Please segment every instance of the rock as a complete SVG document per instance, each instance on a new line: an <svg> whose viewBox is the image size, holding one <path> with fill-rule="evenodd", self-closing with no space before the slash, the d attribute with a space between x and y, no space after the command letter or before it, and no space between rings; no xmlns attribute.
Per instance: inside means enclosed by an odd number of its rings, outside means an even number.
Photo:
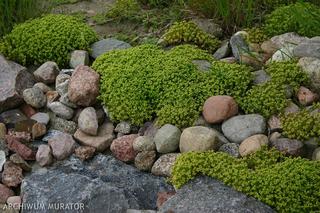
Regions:
<svg viewBox="0 0 320 213"><path fill-rule="evenodd" d="M138 210L132 209L128 209L127 208L126 213L157 213L157 211L153 210Z"/></svg>
<svg viewBox="0 0 320 213"><path fill-rule="evenodd" d="M53 156L58 160L62 160L66 158L71 155L74 151L75 149L76 143L72 137L72 135L64 133L65 134L59 134L49 139L48 143L50 146L51 147Z"/></svg>
<svg viewBox="0 0 320 213"><path fill-rule="evenodd" d="M34 83L34 79L32 75L28 72L26 68L18 64L11 61L6 60L3 56L0 55L0 113L6 110L8 110L16 107L23 103L22 93L26 89L32 87Z"/></svg>
<svg viewBox="0 0 320 213"><path fill-rule="evenodd" d="M54 62L48 61L41 65L33 74L35 78L38 82L42 82L46 84L50 84L55 82L55 80L60 71L58 65Z"/></svg>
<svg viewBox="0 0 320 213"><path fill-rule="evenodd" d="M299 65L305 73L307 73L310 78L311 83L311 87L319 93L320 91L320 59L309 57L303 57L302 59L301 57L298 63L298 67Z"/></svg>
<svg viewBox="0 0 320 213"><path fill-rule="evenodd" d="M297 58L308 57L312 57L320 59L320 39L309 39L311 40L306 40L298 44L298 45L294 50L294 56L299 57Z"/></svg>
<svg viewBox="0 0 320 213"><path fill-rule="evenodd" d="M55 83L55 87L56 87L61 84L69 80L70 80L71 76L67 74L59 74L56 78Z"/></svg>
<svg viewBox="0 0 320 213"><path fill-rule="evenodd" d="M6 111L0 114L0 121L6 124L7 125L15 126L15 124L21 121L27 120L27 118L21 111L17 109L13 109L13 110Z"/></svg>
<svg viewBox="0 0 320 213"><path fill-rule="evenodd" d="M47 102L47 106L51 103L59 100L59 95L57 91L48 91L46 94Z"/></svg>
<svg viewBox="0 0 320 213"><path fill-rule="evenodd" d="M153 140L148 136L140 136L136 138L133 143L133 149L137 152L147 151L151 151L156 150L156 146Z"/></svg>
<svg viewBox="0 0 320 213"><path fill-rule="evenodd" d="M278 116L272 116L268 121L268 126L270 131L279 130L277 129L282 129L281 120Z"/></svg>
<svg viewBox="0 0 320 213"><path fill-rule="evenodd" d="M46 98L47 97L43 94L42 90L37 87L32 87L34 88L29 88L23 91L23 98L25 102L35 108L41 108L45 106L47 101Z"/></svg>
<svg viewBox="0 0 320 213"><path fill-rule="evenodd" d="M167 125L162 126L157 132L154 138L154 143L155 141L156 148L159 153L168 153L173 152L178 149L181 132L179 128L170 124L165 124Z"/></svg>
<svg viewBox="0 0 320 213"><path fill-rule="evenodd" d="M261 48L263 52L267 54L272 56L278 49L277 45L272 42L271 40L266 40L268 41L264 41L261 45Z"/></svg>
<svg viewBox="0 0 320 213"><path fill-rule="evenodd" d="M177 213L192 212L210 213L215 212L219 213L228 212L248 212L271 213L275 212L272 208L261 202L255 199L235 190L230 187L225 185L221 182L211 178L207 177L199 177L192 181L177 191L176 195L172 196L167 202L165 202L159 210L160 213L171 212Z"/></svg>
<svg viewBox="0 0 320 213"><path fill-rule="evenodd" d="M274 143L277 139L282 138L282 134L278 132L275 132L271 133L269 137L269 141L272 143Z"/></svg>
<svg viewBox="0 0 320 213"><path fill-rule="evenodd" d="M263 61L263 57L258 53L254 52L251 52L247 53L242 53L240 56L240 61L238 61L242 64L244 64L252 67L256 70L257 70L261 69L264 64Z"/></svg>
<svg viewBox="0 0 320 213"><path fill-rule="evenodd" d="M225 57L227 58L220 59L220 61L230 64L232 64L237 63L237 59L234 57Z"/></svg>
<svg viewBox="0 0 320 213"><path fill-rule="evenodd" d="M15 125L15 129L14 127L15 132L21 132L30 133L32 132L32 128L33 126L36 122L36 121L29 119L26 120L17 122Z"/></svg>
<svg viewBox="0 0 320 213"><path fill-rule="evenodd" d="M6 141L8 149L14 152L19 154L24 160L35 160L35 154L32 149L31 149L25 145L19 142L15 137L7 135L6 137Z"/></svg>
<svg viewBox="0 0 320 213"><path fill-rule="evenodd" d="M16 154L11 155L10 157L10 161L12 162L21 168L25 171L31 171L32 169L30 165L19 155L15 153Z"/></svg>
<svg viewBox="0 0 320 213"><path fill-rule="evenodd" d="M222 130L225 136L232 142L236 143L240 143L247 138L253 135L258 134L263 134L266 130L266 123L265 118L258 114L249 114L247 115L240 115L233 117L226 121L222 124Z"/></svg>
<svg viewBox="0 0 320 213"><path fill-rule="evenodd" d="M298 35L299 34L293 32L289 32L284 34L275 36L270 39L271 42L275 44L275 46L279 49L286 47L289 45L297 45L309 39L306 37L302 37Z"/></svg>
<svg viewBox="0 0 320 213"><path fill-rule="evenodd" d="M219 145L219 141L217 135L215 131L207 127L199 126L194 126L196 127L191 127L187 128L182 132L179 145L181 153L193 151L200 151L217 150Z"/></svg>
<svg viewBox="0 0 320 213"><path fill-rule="evenodd" d="M315 138L311 138L308 140L303 142L305 147L306 152L306 156L305 157L309 159L312 159L313 154L315 150L319 147L318 138L313 137Z"/></svg>
<svg viewBox="0 0 320 213"><path fill-rule="evenodd" d="M70 81L71 80L67 80L57 85L56 86L56 90L60 96L64 96L64 95L68 94L68 89Z"/></svg>
<svg viewBox="0 0 320 213"><path fill-rule="evenodd" d="M135 158L137 154L134 150L133 148L133 144L134 140L139 136L135 134L130 134L132 135L126 135L121 137L114 140L113 141L110 147L110 149L114 156L118 159L124 162L127 162L134 161Z"/></svg>
<svg viewBox="0 0 320 213"><path fill-rule="evenodd" d="M154 124L156 123L150 122L146 122L139 132L140 132L140 135L147 136L153 139L157 132L159 128Z"/></svg>
<svg viewBox="0 0 320 213"><path fill-rule="evenodd" d="M73 117L74 111L73 109L59 102L53 102L48 105L48 108L59 117L69 120L70 119Z"/></svg>
<svg viewBox="0 0 320 213"><path fill-rule="evenodd" d="M65 105L71 108L77 108L77 105L73 103L69 100L68 94L65 94L59 98L59 102L60 102Z"/></svg>
<svg viewBox="0 0 320 213"><path fill-rule="evenodd" d="M289 101L287 106L284 110L284 113L287 115L292 113L296 113L300 111L300 109L296 104L291 101Z"/></svg>
<svg viewBox="0 0 320 213"><path fill-rule="evenodd" d="M241 143L239 147L239 152L242 157L244 157L251 154L256 152L260 150L263 146L267 146L268 144L268 138L267 136L262 134L257 134L259 135L254 135L246 139L242 142Z"/></svg>
<svg viewBox="0 0 320 213"><path fill-rule="evenodd" d="M52 91L52 89L48 86L45 84L41 82L39 82L35 84L34 87L38 87L45 95L48 91Z"/></svg>
<svg viewBox="0 0 320 213"><path fill-rule="evenodd" d="M9 198L8 196L7 203L7 204L11 205L13 208L17 208L21 205L22 201L20 196L10 196Z"/></svg>
<svg viewBox="0 0 320 213"><path fill-rule="evenodd" d="M41 137L45 135L47 130L46 127L46 125L42 123L37 123L33 125L32 130L32 138L35 139Z"/></svg>
<svg viewBox="0 0 320 213"><path fill-rule="evenodd" d="M98 129L98 122L96 112L94 108L92 107L88 107L84 109L83 109L80 114L78 120L78 126L81 131L89 135L93 135L93 136L97 135Z"/></svg>
<svg viewBox="0 0 320 213"><path fill-rule="evenodd" d="M50 165L53 161L52 151L51 150L50 146L46 145L40 145L37 152L36 156L36 160L39 164L41 166L46 166Z"/></svg>
<svg viewBox="0 0 320 213"><path fill-rule="evenodd" d="M131 47L131 45L125 42L112 38L107 38L109 39L104 39L94 43L91 47L92 51L91 53L91 57L95 59L99 56L105 53L109 52L113 50L122 49L126 49Z"/></svg>
<svg viewBox="0 0 320 213"><path fill-rule="evenodd" d="M0 151L0 171L1 173L4 163L5 165L6 159L6 155L5 151L1 150Z"/></svg>
<svg viewBox="0 0 320 213"><path fill-rule="evenodd" d="M156 159L156 152L154 151L142 151L136 155L135 160L134 160L136 168L140 170L141 171L150 171Z"/></svg>
<svg viewBox="0 0 320 213"><path fill-rule="evenodd" d="M21 105L19 109L21 110L21 112L29 118L38 112L31 106L27 104L22 104L24 105Z"/></svg>
<svg viewBox="0 0 320 213"><path fill-rule="evenodd" d="M49 123L50 119L49 115L47 113L39 112L37 113L32 116L31 115L31 119L37 121L39 123L41 123L47 125Z"/></svg>
<svg viewBox="0 0 320 213"><path fill-rule="evenodd" d="M240 157L239 148L239 144L233 143L227 143L225 144L224 144L220 147L218 151L221 152L223 152L229 154L231 156L236 157L234 158L238 158Z"/></svg>
<svg viewBox="0 0 320 213"><path fill-rule="evenodd" d="M286 138L279 138L271 142L272 146L276 148L278 150L286 155L291 156L297 157L300 156L304 156L305 152L305 148L303 143L301 141L297 140L290 139Z"/></svg>
<svg viewBox="0 0 320 213"><path fill-rule="evenodd" d="M88 135L80 130L79 128L74 135L75 139L84 145L94 147L98 152L102 152L110 146L115 136L113 135L114 128L113 124L109 122L106 122L98 128L98 132L97 136L94 136Z"/></svg>
<svg viewBox="0 0 320 213"><path fill-rule="evenodd" d="M80 65L74 71L70 80L68 91L68 96L70 101L80 106L84 106L86 107L92 105L96 102L96 99L99 94L99 74L98 74L88 66L84 66Z"/></svg>
<svg viewBox="0 0 320 213"><path fill-rule="evenodd" d="M293 51L296 46L296 45L291 44L287 44L287 46L280 49L276 51L268 61L268 63L271 62L275 62L288 61L293 59L294 58Z"/></svg>
<svg viewBox="0 0 320 213"><path fill-rule="evenodd" d="M0 203L6 203L7 199L12 196L14 196L14 192L9 188L6 186L2 184L0 184Z"/></svg>
<svg viewBox="0 0 320 213"><path fill-rule="evenodd" d="M232 97L228 96L212 96L206 100L203 107L203 111L202 113L205 120L209 123L219 123L237 114L238 114L238 106L236 102Z"/></svg>
<svg viewBox="0 0 320 213"><path fill-rule="evenodd" d="M64 132L70 134L74 134L76 132L77 128L77 124L75 122L66 120L58 117L54 118L52 118L50 124L51 122L51 129L58 130L62 132Z"/></svg>
<svg viewBox="0 0 320 213"><path fill-rule="evenodd" d="M83 161L87 160L93 157L95 153L96 149L94 147L88 146L80 146L75 149L75 156L76 156Z"/></svg>
<svg viewBox="0 0 320 213"><path fill-rule="evenodd" d="M217 50L216 51L213 55L214 58L218 60L219 60L226 57L230 55L231 51L230 47L230 43L228 42L226 42Z"/></svg>
<svg viewBox="0 0 320 213"><path fill-rule="evenodd" d="M151 173L158 176L162 176L171 177L172 171L173 166L177 158L180 154L178 153L168 153L170 154L165 154L161 156L160 157L153 165L151 171Z"/></svg>
<svg viewBox="0 0 320 213"><path fill-rule="evenodd" d="M25 132L23 132L15 131L11 129L9 130L7 135L12 136L17 140L24 143L27 143L31 141L31 133Z"/></svg>
<svg viewBox="0 0 320 213"><path fill-rule="evenodd" d="M98 123L99 125L103 124L105 120L105 114L102 108L98 108L97 107L96 112Z"/></svg>
<svg viewBox="0 0 320 213"><path fill-rule="evenodd" d="M8 149L6 144L5 141L6 140L0 139L0 151L2 151L6 154L4 155L7 156L9 155L9 149Z"/></svg>
<svg viewBox="0 0 320 213"><path fill-rule="evenodd" d="M305 106L310 105L319 99L319 96L315 93L312 92L312 91L305 87L301 86L298 91L297 93L297 97L299 101L299 103Z"/></svg>
<svg viewBox="0 0 320 213"><path fill-rule="evenodd" d="M81 50L76 50L72 52L71 55L70 63L69 64L71 68L75 68L79 65L87 65L88 67L89 63L89 53L87 51Z"/></svg>
<svg viewBox="0 0 320 213"><path fill-rule="evenodd" d="M271 80L271 78L264 70L261 70L253 72L253 84L256 85L262 84L267 82Z"/></svg>
<svg viewBox="0 0 320 213"><path fill-rule="evenodd" d="M246 32L240 31L233 35L230 40L230 44L232 51L233 54L237 61L240 61L240 55L244 54L242 53L247 53L249 52L249 48L248 43L247 43L245 38L248 36Z"/></svg>
<svg viewBox="0 0 320 213"><path fill-rule="evenodd" d="M206 72L210 71L212 66L212 65L209 61L205 60L193 60L192 63L197 67L199 71Z"/></svg>
<svg viewBox="0 0 320 213"><path fill-rule="evenodd" d="M315 149L312 156L312 160L319 161L320 161L320 147L316 149Z"/></svg>
<svg viewBox="0 0 320 213"><path fill-rule="evenodd" d="M156 209L157 193L163 191L171 191L174 189L167 183L164 178L154 176L150 174L142 172L131 166L123 163L110 156L99 154L89 161L84 163L79 159L72 157L66 161L60 162L44 171L39 170L32 173L24 179L21 189L21 194L23 198L23 204L42 203L46 206L50 203L74 203L85 204L83 212L124 212L128 209ZM31 210L25 212L33 212Z"/></svg>
<svg viewBox="0 0 320 213"><path fill-rule="evenodd" d="M0 139L4 139L6 134L7 134L7 129L5 124L4 123L0 123Z"/></svg>
<svg viewBox="0 0 320 213"><path fill-rule="evenodd" d="M217 24L213 22L215 21L213 19L201 18L193 18L192 21L193 22L202 30L207 33L214 36L219 38L223 36L223 31L221 27Z"/></svg>
<svg viewBox="0 0 320 213"><path fill-rule="evenodd" d="M63 133L62 131L54 130L50 130L46 132L48 133L42 138L42 141L46 142L50 141L48 140L51 139L51 138L56 136L60 134L64 134Z"/></svg>
<svg viewBox="0 0 320 213"><path fill-rule="evenodd" d="M11 161L7 161L4 165L4 168L2 174L2 183L7 186L10 187L15 187L19 186L23 179L22 169L18 166L16 165L12 162Z"/></svg>
<svg viewBox="0 0 320 213"><path fill-rule="evenodd" d="M160 192L158 193L157 204L157 208L160 209L163 204L170 198L176 194L176 192L174 191L170 191L168 192Z"/></svg>
<svg viewBox="0 0 320 213"><path fill-rule="evenodd" d="M74 69L61 69L60 74L66 74L71 76L74 71Z"/></svg>

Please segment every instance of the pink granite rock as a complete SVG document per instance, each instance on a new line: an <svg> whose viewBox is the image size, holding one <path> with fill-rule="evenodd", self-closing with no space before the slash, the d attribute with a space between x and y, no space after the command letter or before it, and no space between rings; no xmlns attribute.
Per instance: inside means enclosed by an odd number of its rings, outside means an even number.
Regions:
<svg viewBox="0 0 320 213"><path fill-rule="evenodd" d="M19 154L24 160L35 160L35 154L33 150L27 146L18 141L14 136L11 136L7 135L5 139L6 139L6 141L8 149Z"/></svg>
<svg viewBox="0 0 320 213"><path fill-rule="evenodd" d="M50 146L51 147L53 156L58 160L62 160L66 158L72 154L74 152L76 143L73 138L72 135L65 133L61 133L63 134L58 134L53 137L49 139L48 143Z"/></svg>
<svg viewBox="0 0 320 213"><path fill-rule="evenodd" d="M39 146L36 156L36 160L39 164L41 166L46 166L50 165L53 161L52 152L50 146L43 144Z"/></svg>
<svg viewBox="0 0 320 213"><path fill-rule="evenodd" d="M113 141L110 148L114 156L118 159L125 162L134 161L135 158L137 154L138 153L134 151L133 146L133 144L134 140L139 136L136 134L132 134L130 135L126 135L118 138Z"/></svg>

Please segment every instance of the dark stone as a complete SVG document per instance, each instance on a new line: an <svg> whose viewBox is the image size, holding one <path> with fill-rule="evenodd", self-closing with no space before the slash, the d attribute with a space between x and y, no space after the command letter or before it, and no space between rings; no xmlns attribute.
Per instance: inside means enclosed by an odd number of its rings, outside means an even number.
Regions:
<svg viewBox="0 0 320 213"><path fill-rule="evenodd" d="M123 163L110 156L106 156L99 154L91 160L84 162L74 157L62 162L59 162L47 170L39 170L25 177L21 187L23 200L23 204L32 203L43 203L46 205L49 203L84 203L85 207L84 211L67 211L70 212L106 212L110 213L117 212L124 212L128 209L156 209L157 193L163 191L171 191L174 189L167 184L164 178L156 177L150 174L141 172L129 165ZM23 213L32 212L32 210L25 210L24 208ZM41 212L55 212L55 211L45 210Z"/></svg>
<svg viewBox="0 0 320 213"><path fill-rule="evenodd" d="M295 156L293 157L303 156L306 154L306 150L303 143L301 141L292 139L284 138L280 138L272 142L272 146L274 147L281 152L288 156Z"/></svg>
<svg viewBox="0 0 320 213"><path fill-rule="evenodd" d="M233 35L230 40L230 44L232 51L232 52L234 56L238 61L240 60L240 56L244 53L248 53L249 51L249 47L244 37L246 35L242 35L241 33L237 33Z"/></svg>
<svg viewBox="0 0 320 213"><path fill-rule="evenodd" d="M0 114L0 121L6 124L7 126L8 124L10 129L10 126L13 127L15 126L15 124L21 121L27 120L28 119L21 111L17 109L13 109L13 110L6 111Z"/></svg>
<svg viewBox="0 0 320 213"><path fill-rule="evenodd" d="M172 196L169 200L164 203L159 210L159 212L164 213L170 212L179 213L191 212L212 213L212 212L217 213L235 212L242 213L271 213L275 211L265 204L255 199L237 191L225 185L219 181L206 177L201 177L189 183L177 191L176 195Z"/></svg>

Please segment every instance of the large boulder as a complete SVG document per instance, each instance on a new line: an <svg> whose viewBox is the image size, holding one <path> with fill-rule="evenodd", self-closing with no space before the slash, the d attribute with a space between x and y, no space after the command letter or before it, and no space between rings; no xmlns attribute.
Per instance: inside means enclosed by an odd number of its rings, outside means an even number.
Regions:
<svg viewBox="0 0 320 213"><path fill-rule="evenodd" d="M69 85L68 86L68 95L69 99L71 102L81 106L89 106L95 103L96 99L99 94L99 74L97 73L89 67L87 66L79 65L72 74Z"/></svg>
<svg viewBox="0 0 320 213"><path fill-rule="evenodd" d="M173 196L164 203L159 210L160 213L172 212L177 213L194 212L209 213L213 212L217 213L236 212L257 213L255 212L264 213L271 213L275 212L272 208L261 202L252 197L250 197L231 188L225 185L219 181L206 177L200 177L195 180L189 183L177 191L176 195Z"/></svg>
<svg viewBox="0 0 320 213"><path fill-rule="evenodd" d="M318 92L320 92L320 59L311 57L303 57L302 59L301 57L298 63L298 67L299 65L302 69L310 78L312 88L316 90Z"/></svg>
<svg viewBox="0 0 320 213"><path fill-rule="evenodd" d="M74 157L62 162L58 162L55 166L45 170L41 169L25 177L22 184L21 190L21 194L23 198L23 204L42 203L46 206L53 203L74 203L83 204L84 208L83 211L73 211L76 212L89 212L93 213L106 212L111 213L126 212L127 209L156 209L157 192L170 191L174 189L168 184L164 178L154 176L150 174L138 171L136 168L125 164L117 160L111 156L97 155L91 160L84 163L81 160ZM33 212L34 210L24 208L22 213ZM41 212L57 212L53 210L45 210Z"/></svg>
<svg viewBox="0 0 320 213"><path fill-rule="evenodd" d="M92 48L91 57L93 57L95 59L99 56L105 53L113 50L122 49L126 49L131 47L131 45L125 42L112 38L107 38L109 39L104 39L94 43L93 45L92 43L91 50Z"/></svg>
<svg viewBox="0 0 320 213"><path fill-rule="evenodd" d="M301 58L302 57L314 57L320 59L320 37L315 37L313 38L302 42L293 50L294 56Z"/></svg>
<svg viewBox="0 0 320 213"><path fill-rule="evenodd" d="M13 108L17 107L19 105L23 102L22 93L25 89L32 87L34 83L33 75L28 72L26 68L18 64L11 61L6 60L3 56L0 55L0 112Z"/></svg>

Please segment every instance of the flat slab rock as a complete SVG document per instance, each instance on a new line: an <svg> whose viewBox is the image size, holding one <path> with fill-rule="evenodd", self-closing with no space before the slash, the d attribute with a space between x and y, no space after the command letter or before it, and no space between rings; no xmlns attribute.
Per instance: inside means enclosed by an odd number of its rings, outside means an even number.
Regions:
<svg viewBox="0 0 320 213"><path fill-rule="evenodd" d="M164 213L168 212L181 213L191 212L212 213L228 213L226 212L235 213L271 213L276 212L265 204L251 197L249 197L242 193L238 192L233 189L214 179L207 177L200 177L192 181L177 191L176 195L168 199L159 210L159 212Z"/></svg>
<svg viewBox="0 0 320 213"><path fill-rule="evenodd" d="M40 169L26 177L23 181L21 188L24 204L35 204L40 203L46 206L55 203L84 203L84 210L69 210L66 212L98 212L96 213L105 212L111 213L116 212L126 212L127 209L156 209L157 192L173 191L173 187L166 183L164 178L154 176L150 174L141 172L129 165L123 163L110 156L99 154L91 160L84 163L75 157L72 157L65 161L55 164L53 167ZM67 211L50 209L47 208L37 212L63 212ZM23 209L23 213L35 211L31 209Z"/></svg>

